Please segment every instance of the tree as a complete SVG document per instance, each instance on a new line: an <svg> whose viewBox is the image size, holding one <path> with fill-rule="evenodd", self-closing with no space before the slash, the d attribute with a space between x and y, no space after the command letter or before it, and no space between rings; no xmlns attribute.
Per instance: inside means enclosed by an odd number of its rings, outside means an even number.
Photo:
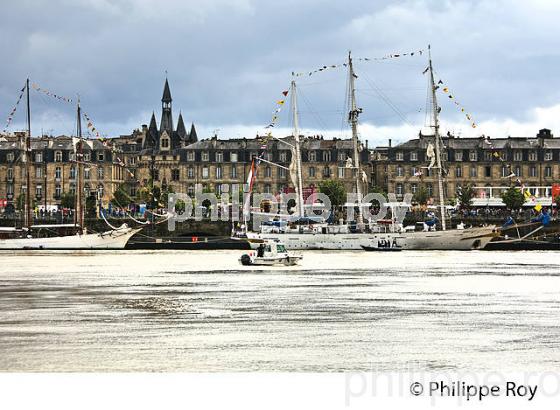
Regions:
<svg viewBox="0 0 560 410"><path fill-rule="evenodd" d="M63 208L67 208L72 209L75 207L75 194L74 194L70 192L63 192L61 196L61 205Z"/></svg>
<svg viewBox="0 0 560 410"><path fill-rule="evenodd" d="M474 188L470 185L467 185L463 187L459 187L457 194L461 210L462 209L468 209L470 208L472 204L472 200L475 196L475 192Z"/></svg>
<svg viewBox="0 0 560 410"><path fill-rule="evenodd" d="M112 198L111 200L111 204L118 207L125 207L131 203L133 202L129 195L128 194L125 189L125 184L121 184L114 193Z"/></svg>
<svg viewBox="0 0 560 410"><path fill-rule="evenodd" d="M427 190L424 186L420 186L417 190L413 197L413 200L417 203L421 205L426 205L428 201L429 197L429 194Z"/></svg>
<svg viewBox="0 0 560 410"><path fill-rule="evenodd" d="M85 216L89 218L94 218L96 217L97 209L97 201L95 196L91 195L86 198L85 205Z"/></svg>
<svg viewBox="0 0 560 410"><path fill-rule="evenodd" d="M511 187L504 191L501 195L502 200L508 209L512 210L516 210L520 209L523 205L525 201L524 195L521 190L516 187Z"/></svg>
<svg viewBox="0 0 560 410"><path fill-rule="evenodd" d="M327 180L319 182L319 191L327 196L330 199L332 208L337 208L343 206L346 202L346 191L344 187L343 183L337 180Z"/></svg>

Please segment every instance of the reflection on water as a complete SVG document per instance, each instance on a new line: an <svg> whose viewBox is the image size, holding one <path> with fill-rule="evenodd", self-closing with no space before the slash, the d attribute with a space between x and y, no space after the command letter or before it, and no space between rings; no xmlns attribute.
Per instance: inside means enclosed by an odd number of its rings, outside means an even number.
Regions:
<svg viewBox="0 0 560 410"><path fill-rule="evenodd" d="M119 251L111 252L3 253L0 269L0 371L325 371L376 370L558 370L560 358L560 259L555 252L403 252L395 254L357 252L306 252L302 266L258 269L237 264L240 251Z"/></svg>

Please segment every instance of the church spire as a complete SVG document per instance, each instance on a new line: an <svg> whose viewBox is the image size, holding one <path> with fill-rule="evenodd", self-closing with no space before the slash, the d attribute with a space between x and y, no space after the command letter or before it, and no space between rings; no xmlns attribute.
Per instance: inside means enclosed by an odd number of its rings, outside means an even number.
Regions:
<svg viewBox="0 0 560 410"><path fill-rule="evenodd" d="M160 125L160 133L165 131L171 136L173 132L172 106L172 101L170 89L167 77L166 77L162 99L162 115Z"/></svg>
<svg viewBox="0 0 560 410"><path fill-rule="evenodd" d="M193 122L191 125L191 129L189 135L189 141L190 143L194 143L198 141L196 130Z"/></svg>
<svg viewBox="0 0 560 410"><path fill-rule="evenodd" d="M146 136L144 142L144 149L151 147L157 147L158 143L158 132L155 114L153 111L152 115Z"/></svg>
<svg viewBox="0 0 560 410"><path fill-rule="evenodd" d="M185 139L187 135L186 129L185 126L182 115L182 113L179 114L177 129L177 134L181 140Z"/></svg>

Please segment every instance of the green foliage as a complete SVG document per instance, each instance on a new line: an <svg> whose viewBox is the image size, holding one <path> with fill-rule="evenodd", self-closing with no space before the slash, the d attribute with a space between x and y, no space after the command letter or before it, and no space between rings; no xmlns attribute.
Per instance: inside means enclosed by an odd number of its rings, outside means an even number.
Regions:
<svg viewBox="0 0 560 410"><path fill-rule="evenodd" d="M421 205L426 205L428 201L429 197L429 194L427 190L424 186L420 186L417 190L413 197L413 201Z"/></svg>
<svg viewBox="0 0 560 410"><path fill-rule="evenodd" d="M75 207L75 194L74 194L70 192L63 192L61 196L61 205L63 208L67 208L72 209Z"/></svg>
<svg viewBox="0 0 560 410"><path fill-rule="evenodd" d="M554 202L556 205L557 209L560 209L560 195L558 195L554 197Z"/></svg>
<svg viewBox="0 0 560 410"><path fill-rule="evenodd" d="M475 196L475 192L474 188L470 185L465 186L458 189L458 198L461 209L468 209L470 208L472 204L472 200Z"/></svg>
<svg viewBox="0 0 560 410"><path fill-rule="evenodd" d="M503 192L501 196L502 200L508 209L512 210L516 210L520 209L523 205L525 201L524 195L519 188L514 187L510 187L510 188Z"/></svg>
<svg viewBox="0 0 560 410"><path fill-rule="evenodd" d="M97 217L96 216L97 210L97 203L95 196L90 196L86 198L85 207L85 213L86 217L93 218Z"/></svg>
<svg viewBox="0 0 560 410"><path fill-rule="evenodd" d="M111 202L112 205L118 207L125 207L129 205L129 204L133 202L132 200L126 191L126 187L125 184L121 184L114 193Z"/></svg>
<svg viewBox="0 0 560 410"><path fill-rule="evenodd" d="M16 200L16 208L21 211L23 211L25 208L25 195L22 194L18 196Z"/></svg>
<svg viewBox="0 0 560 410"><path fill-rule="evenodd" d="M368 193L377 193L381 194L385 197L387 198L387 192L380 187L376 185L369 186Z"/></svg>
<svg viewBox="0 0 560 410"><path fill-rule="evenodd" d="M327 195L331 202L331 205L336 208L342 206L346 203L346 191L342 182L338 180L324 180L319 183L319 191L324 194Z"/></svg>

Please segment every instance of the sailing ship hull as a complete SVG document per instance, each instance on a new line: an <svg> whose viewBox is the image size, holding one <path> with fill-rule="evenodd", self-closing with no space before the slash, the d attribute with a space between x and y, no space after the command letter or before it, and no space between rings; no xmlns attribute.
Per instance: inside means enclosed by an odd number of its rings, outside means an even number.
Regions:
<svg viewBox="0 0 560 410"><path fill-rule="evenodd" d="M361 250L365 247L376 247L379 242L394 242L404 250L472 250L483 249L495 235L495 227L482 227L460 230L425 232L386 233L358 233L354 234L328 233L247 233L247 240L252 248L255 249L266 240L281 240L288 249L301 250Z"/></svg>
<svg viewBox="0 0 560 410"><path fill-rule="evenodd" d="M59 237L33 238L28 238L6 239L0 240L0 250L81 250L104 249L124 249L128 241L134 234L138 233L141 229L124 228L124 229L113 230L102 233L63 236Z"/></svg>

